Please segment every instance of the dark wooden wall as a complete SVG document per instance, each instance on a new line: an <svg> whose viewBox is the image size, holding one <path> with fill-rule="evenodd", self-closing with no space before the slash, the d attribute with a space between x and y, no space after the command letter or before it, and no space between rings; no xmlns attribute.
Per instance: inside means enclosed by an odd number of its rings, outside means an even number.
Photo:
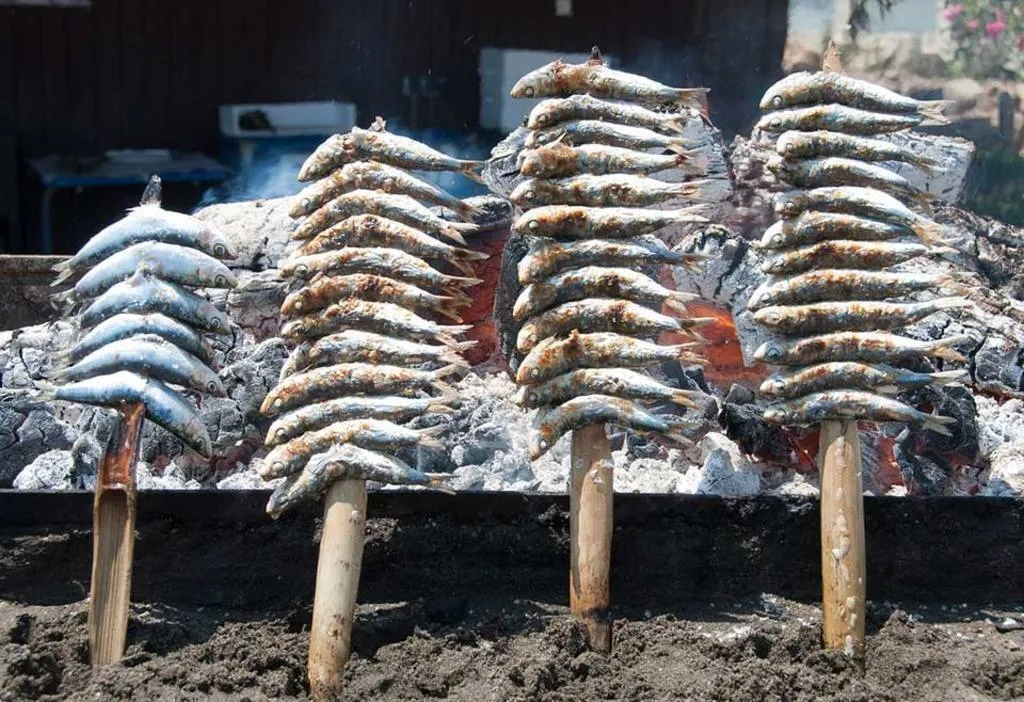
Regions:
<svg viewBox="0 0 1024 702"><path fill-rule="evenodd" d="M110 148L159 147L217 152L217 105L228 103L339 99L356 102L362 123L379 114L392 118L408 118L409 102L402 94L402 77L428 75L441 80L441 97L420 111L422 125L474 131L479 116L478 51L484 45L585 52L593 42L620 57L623 66L674 84L711 86L713 119L728 133L745 128L752 118L761 89L776 76L785 38L787 0L640 0L575 0L573 18L554 17L554 0L108 0L94 0L90 9L0 8L0 236L11 205L10 177L18 172L23 189L29 176L9 163L13 151L20 160L49 153L94 154ZM29 246L16 235L8 235L6 249Z"/></svg>

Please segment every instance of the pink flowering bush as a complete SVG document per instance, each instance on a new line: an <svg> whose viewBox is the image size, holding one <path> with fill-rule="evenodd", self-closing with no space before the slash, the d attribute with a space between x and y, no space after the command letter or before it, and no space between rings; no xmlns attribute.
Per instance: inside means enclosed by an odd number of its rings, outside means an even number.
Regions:
<svg viewBox="0 0 1024 702"><path fill-rule="evenodd" d="M966 2L951 2L947 0L943 17L949 24L952 37L956 44L956 51L953 68L957 73L980 79L997 78L1024 79L1024 0L973 0Z"/></svg>

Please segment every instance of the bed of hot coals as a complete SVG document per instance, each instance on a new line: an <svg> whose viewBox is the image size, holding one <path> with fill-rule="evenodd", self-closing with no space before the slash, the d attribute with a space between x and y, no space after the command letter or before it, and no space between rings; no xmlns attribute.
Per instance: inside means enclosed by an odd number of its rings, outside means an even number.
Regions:
<svg viewBox="0 0 1024 702"><path fill-rule="evenodd" d="M775 151L771 135L756 133L726 146L710 122L695 116L684 132L707 155L708 177L716 182L707 218L716 224L671 228L661 234L669 245L709 255L707 267L676 269L670 286L702 296L689 310L693 316L718 316L719 322L701 331L710 341L704 370L668 363L655 370L682 388L712 392L719 400L704 407L701 420L709 433L695 446L681 449L650 439L611 433L617 490L747 495L762 492L813 493L816 489L814 432L765 425L754 390L768 372L751 357L764 338L746 311L747 300L763 279L763 252L752 245L772 221L772 197L783 187L767 167ZM958 348L967 356L972 385L929 390L935 411L959 420L952 437L937 437L898 427L862 425L867 489L875 494L1024 494L1024 306L1024 231L962 210L955 205L965 181L973 149L967 141L899 133L889 138L907 142L944 165L930 177L909 167L901 174L939 196L933 215L956 240L957 255L907 264L913 269L935 272L958 270L976 304L972 312L944 311L908 328L907 335L923 340L965 334L972 340ZM208 206L196 215L217 225L239 254L230 264L239 281L235 290L204 293L232 319L231 334L211 340L226 397L201 396L198 409L213 442L213 457L202 460L164 430L148 424L143 434L139 488L257 487L267 421L258 410L276 381L288 350L277 334L285 287L276 265L294 246L290 198ZM509 233L513 210L501 197L485 196L475 202L480 233L468 238L469 247L492 254L477 265L476 276L486 279L462 317L479 343L470 356L474 370L454 384L461 399L442 438L447 451L424 452L425 471L455 473L449 485L458 490L566 490L569 445L565 439L531 466L528 443L531 413L514 404L516 387L507 369L517 363L513 350L518 324L507 314L492 315L492 307L509 310L519 291L514 269L525 250L524 242ZM31 406L0 405L0 486L29 489L90 487L113 418L90 408L42 403ZM0 333L0 379L4 388L24 388L50 374L57 352L68 347L73 328L59 321ZM520 181L512 167L528 133L521 129L497 146L485 176L494 191L508 196Z"/></svg>

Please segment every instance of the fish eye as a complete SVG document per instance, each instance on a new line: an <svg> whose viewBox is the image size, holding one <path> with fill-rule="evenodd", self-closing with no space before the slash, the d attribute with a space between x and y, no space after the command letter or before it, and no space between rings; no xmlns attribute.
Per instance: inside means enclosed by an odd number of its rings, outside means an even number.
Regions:
<svg viewBox="0 0 1024 702"><path fill-rule="evenodd" d="M771 311L766 315L769 321L778 323L781 319L781 314L777 311Z"/></svg>
<svg viewBox="0 0 1024 702"><path fill-rule="evenodd" d="M782 351L776 347L772 347L768 349L765 355L766 360L770 361L780 360L782 357Z"/></svg>
<svg viewBox="0 0 1024 702"><path fill-rule="evenodd" d="M219 258L226 257L227 253L226 245L220 244L216 244L214 247L214 254Z"/></svg>
<svg viewBox="0 0 1024 702"><path fill-rule="evenodd" d="M306 276L309 271L307 264L300 264L295 267L294 271L296 275L302 276Z"/></svg>
<svg viewBox="0 0 1024 702"><path fill-rule="evenodd" d="M776 95L771 100L772 104L776 107L781 107L783 103L783 99L780 95Z"/></svg>
<svg viewBox="0 0 1024 702"><path fill-rule="evenodd" d="M535 368L531 370L531 374L534 378L539 377L540 373L540 372L539 368Z"/></svg>
<svg viewBox="0 0 1024 702"><path fill-rule="evenodd" d="M227 278L222 274L218 274L215 278L215 285L218 287L227 287Z"/></svg>
<svg viewBox="0 0 1024 702"><path fill-rule="evenodd" d="M549 119L547 115L543 114L537 116L537 123L543 125L548 123Z"/></svg>
<svg viewBox="0 0 1024 702"><path fill-rule="evenodd" d="M525 89L524 93L527 98L531 98L534 97L535 93L535 89L531 86L527 86Z"/></svg>
<svg viewBox="0 0 1024 702"><path fill-rule="evenodd" d="M535 199L536 195L534 191L532 190L527 190L524 194L524 199L528 200L532 200Z"/></svg>
<svg viewBox="0 0 1024 702"><path fill-rule="evenodd" d="M208 384L208 392L212 394L212 393L216 393L218 390L218 384L214 381L210 381Z"/></svg>
<svg viewBox="0 0 1024 702"><path fill-rule="evenodd" d="M544 439L541 439L539 443L539 444L541 448L546 450L548 447L548 441Z"/></svg>
<svg viewBox="0 0 1024 702"><path fill-rule="evenodd" d="M210 325L215 329L219 329L222 328L222 324L220 318L212 318L210 321Z"/></svg>
<svg viewBox="0 0 1024 702"><path fill-rule="evenodd" d="M309 209L314 204L310 198L302 198L300 204L303 209Z"/></svg>
<svg viewBox="0 0 1024 702"><path fill-rule="evenodd" d="M279 407L282 403L282 402L281 398L275 398L275 399L272 404L275 407Z"/></svg>
<svg viewBox="0 0 1024 702"><path fill-rule="evenodd" d="M769 126L773 129L781 129L781 120L774 118L769 121Z"/></svg>
<svg viewBox="0 0 1024 702"><path fill-rule="evenodd" d="M538 229L539 225L537 221L535 220L531 220L528 224L528 228L534 231Z"/></svg>
<svg viewBox="0 0 1024 702"><path fill-rule="evenodd" d="M795 214L796 210L796 204L791 201L787 201L782 204L782 210L786 213L791 214Z"/></svg>
<svg viewBox="0 0 1024 702"><path fill-rule="evenodd" d="M271 465L271 469L276 472L282 471L285 467L285 463L281 461L276 461Z"/></svg>
<svg viewBox="0 0 1024 702"><path fill-rule="evenodd" d="M293 304L293 309L296 310L301 310L303 309L303 305L301 301L302 300L296 300Z"/></svg>

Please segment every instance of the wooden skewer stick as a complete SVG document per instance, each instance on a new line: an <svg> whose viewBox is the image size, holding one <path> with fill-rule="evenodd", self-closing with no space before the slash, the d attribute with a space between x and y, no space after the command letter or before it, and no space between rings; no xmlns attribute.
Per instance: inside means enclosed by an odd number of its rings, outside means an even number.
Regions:
<svg viewBox="0 0 1024 702"><path fill-rule="evenodd" d="M821 492L821 536L824 644L827 649L840 650L856 660L863 661L865 648L866 563L863 509L861 449L856 421L828 421L821 424L819 443L819 461Z"/></svg>
<svg viewBox="0 0 1024 702"><path fill-rule="evenodd" d="M325 497L324 517L317 572L308 662L308 674L312 695L315 700L336 700L342 689L342 672L351 652L351 633L355 610L363 554L367 499L366 482L361 479L342 479L332 484Z"/></svg>
<svg viewBox="0 0 1024 702"><path fill-rule="evenodd" d="M145 414L142 403L133 403L121 409L121 419L110 438L96 481L94 504L93 533L94 544L88 622L91 664L95 666L119 662L124 656L129 611L136 514L136 465L139 449L139 439Z"/></svg>
<svg viewBox="0 0 1024 702"><path fill-rule="evenodd" d="M573 614L585 621L590 645L594 651L609 653L612 646L612 622L610 610L610 567L613 526L613 464L604 423L572 431L571 451L570 536L571 545L570 590L570 607Z"/></svg>

